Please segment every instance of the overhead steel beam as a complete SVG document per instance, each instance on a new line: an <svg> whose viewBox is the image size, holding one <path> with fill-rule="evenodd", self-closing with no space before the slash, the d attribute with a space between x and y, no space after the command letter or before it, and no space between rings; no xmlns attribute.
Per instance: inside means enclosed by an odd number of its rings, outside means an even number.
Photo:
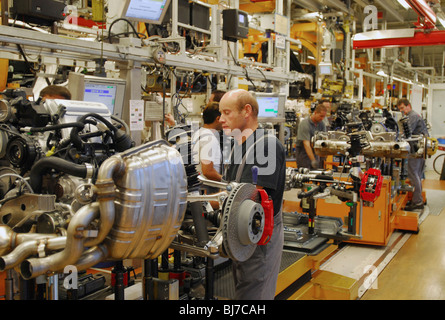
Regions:
<svg viewBox="0 0 445 320"><path fill-rule="evenodd" d="M423 27L424 28L431 29L435 27L437 18L435 13L425 1L426 0L406 0L407 2L419 16L419 23L418 21L419 26Z"/></svg>
<svg viewBox="0 0 445 320"><path fill-rule="evenodd" d="M354 2L358 4L358 5L362 7L365 7L370 4L366 1L364 0L354 0Z"/></svg>
<svg viewBox="0 0 445 320"><path fill-rule="evenodd" d="M353 50L362 49L381 48L400 47L430 46L445 45L445 30L432 30L428 32L423 32L423 30L407 29L399 29L397 30L390 30L372 31L356 34L353 37Z"/></svg>
<svg viewBox="0 0 445 320"><path fill-rule="evenodd" d="M39 55L52 57L56 56L55 53L60 53L70 57L74 60L78 59L88 61L90 61L97 57L101 57L114 61L132 61L149 64L154 62L152 55L153 48L147 47L133 47L116 44L102 43L63 37L52 34L45 34L39 32L5 26L0 26L0 41L3 45L0 50L10 51L6 47L11 48L18 44L32 48L41 48L46 50L38 51ZM166 65L177 67L186 70L205 70L209 72L229 74L236 76L245 76L245 68L221 62L215 62L198 59L194 59L185 55L166 54ZM268 80L288 83L289 82L300 81L306 78L312 78L310 75L294 72L261 71L254 66L246 66L250 78L264 80L265 76Z"/></svg>
<svg viewBox="0 0 445 320"><path fill-rule="evenodd" d="M292 2L302 7L311 11L318 12L322 9L322 6L320 4L316 3L313 2L315 1L307 0L293 0Z"/></svg>
<svg viewBox="0 0 445 320"><path fill-rule="evenodd" d="M153 62L153 60L147 56L147 49L132 47L127 47L106 43L74 39L52 34L47 34L35 31L5 26L0 26L0 42L6 44L17 44L34 47L60 51L61 52L70 52L78 54L83 58L87 57L91 60L96 57L102 57L114 60L132 60L144 62Z"/></svg>
<svg viewBox="0 0 445 320"><path fill-rule="evenodd" d="M404 20L402 16L397 10L387 3L387 0L375 0L375 2L379 4L385 11L398 21L400 22L404 22Z"/></svg>
<svg viewBox="0 0 445 320"><path fill-rule="evenodd" d="M326 0L327 4L336 8L344 12L349 14L351 13L351 9L347 7L344 3L339 0Z"/></svg>

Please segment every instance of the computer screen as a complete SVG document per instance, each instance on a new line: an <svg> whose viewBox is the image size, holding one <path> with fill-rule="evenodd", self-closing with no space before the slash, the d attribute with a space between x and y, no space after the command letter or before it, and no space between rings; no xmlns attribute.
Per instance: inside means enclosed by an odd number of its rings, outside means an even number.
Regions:
<svg viewBox="0 0 445 320"><path fill-rule="evenodd" d="M279 93L264 93L252 92L252 95L257 99L258 105L259 110L258 115L259 120L267 120L272 121L277 120L281 120L285 118L285 111L286 95Z"/></svg>
<svg viewBox="0 0 445 320"><path fill-rule="evenodd" d="M259 117L276 118L278 115L279 102L279 98L278 96L270 97L266 97L262 96L264 97L257 97L257 99L259 107L259 111L258 115Z"/></svg>
<svg viewBox="0 0 445 320"><path fill-rule="evenodd" d="M170 3L170 0L126 0L124 6L122 17L132 21L142 22L156 24L161 24L162 21Z"/></svg>
<svg viewBox="0 0 445 320"><path fill-rule="evenodd" d="M319 66L319 74L322 75L332 75L333 72L332 65L331 63L320 63Z"/></svg>
<svg viewBox="0 0 445 320"><path fill-rule="evenodd" d="M245 25L245 20L246 22L247 18L244 14L240 13L239 14L239 24L243 26Z"/></svg>
<svg viewBox="0 0 445 320"><path fill-rule="evenodd" d="M122 79L118 79L92 76L70 72L69 77L68 88L72 95L72 100L77 100L91 102L99 102L105 104L113 115L121 119L124 105L126 81Z"/></svg>
<svg viewBox="0 0 445 320"><path fill-rule="evenodd" d="M114 112L117 90L117 85L101 83L87 82L85 84L84 101L95 102L100 102L105 104L113 115Z"/></svg>

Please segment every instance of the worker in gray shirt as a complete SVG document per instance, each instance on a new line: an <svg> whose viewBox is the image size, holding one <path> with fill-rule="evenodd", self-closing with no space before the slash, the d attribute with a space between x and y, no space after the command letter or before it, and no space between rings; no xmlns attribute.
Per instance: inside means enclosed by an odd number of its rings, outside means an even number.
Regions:
<svg viewBox="0 0 445 320"><path fill-rule="evenodd" d="M274 300L282 257L284 238L284 232L282 220L282 209L286 170L285 149L281 142L273 135L269 135L262 129L258 127L258 102L249 92L242 89L236 89L228 92L221 99L219 106L221 114L220 120L225 134L233 136L234 144L230 158L224 174L224 181L234 181L240 183L252 183L253 179L252 167L258 167L258 174L255 188L265 190L273 203L273 231L269 242L265 245L258 245L251 257L244 261L233 261L233 277L235 281L235 300Z"/></svg>
<svg viewBox="0 0 445 320"><path fill-rule="evenodd" d="M320 165L320 158L315 153L311 145L311 140L317 131L326 131L326 127L324 121L323 121L326 116L327 112L326 106L321 103L316 106L314 111L311 116L306 118L301 121L298 127L296 147L296 157L297 167L300 168L317 169Z"/></svg>
<svg viewBox="0 0 445 320"><path fill-rule="evenodd" d="M411 184L414 188L411 204L405 207L405 211L411 211L424 208L424 203L422 195L422 184L421 179L425 165L425 158L408 158L408 176ZM422 135L429 136L428 131L424 119L417 113L413 110L409 100L404 98L398 101L397 108L401 111L403 115L407 116L412 135Z"/></svg>

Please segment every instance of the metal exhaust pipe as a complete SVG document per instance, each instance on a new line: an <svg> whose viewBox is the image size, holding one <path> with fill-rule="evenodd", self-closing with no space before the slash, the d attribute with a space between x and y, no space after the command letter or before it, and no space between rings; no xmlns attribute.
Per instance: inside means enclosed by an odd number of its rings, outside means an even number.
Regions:
<svg viewBox="0 0 445 320"><path fill-rule="evenodd" d="M108 250L106 246L104 245L100 245L93 247L83 253L82 255L75 265L78 271L86 270L103 261L108 257Z"/></svg>
<svg viewBox="0 0 445 320"><path fill-rule="evenodd" d="M73 217L68 227L65 250L43 258L33 258L23 261L20 266L20 273L24 279L30 279L51 272L56 272L63 269L67 265L75 265L82 254L84 250L84 243L89 235L85 232L89 224L95 219L99 217L99 204L96 202L80 208Z"/></svg>
<svg viewBox="0 0 445 320"><path fill-rule="evenodd" d="M93 247L102 243L110 231L114 222L115 216L114 197L115 199L115 186L113 176L118 173L123 166L123 162L121 158L117 156L113 156L106 161L100 168L98 174L98 179L96 184L97 190L97 202L90 204L79 209L72 219L68 227L66 245L65 250L44 258L34 258L23 261L20 266L20 272L24 279L30 279L49 272L55 272L61 270L68 265L76 265L81 258L84 251L84 247ZM87 235L83 232L93 220L99 217L99 231L96 237L92 238ZM99 258L102 254L106 258L105 249L101 246L99 251L90 251L79 264L86 264L95 257Z"/></svg>
<svg viewBox="0 0 445 320"><path fill-rule="evenodd" d="M95 185L97 188L97 199L99 203L100 210L99 233L96 238L91 238L86 241L85 246L92 247L101 244L105 239L112 227L115 219L115 208L114 204L115 194L115 184L113 178L113 176L123 170L123 159L119 156L115 155L106 160L101 166L98 172L98 177Z"/></svg>
<svg viewBox="0 0 445 320"><path fill-rule="evenodd" d="M30 256L38 253L41 247L44 249L53 250L57 250L61 249L65 247L66 241L66 237L59 237L55 238L26 241L22 243L15 248L12 252L7 255L0 257L0 271L12 268L20 264L22 261Z"/></svg>
<svg viewBox="0 0 445 320"><path fill-rule="evenodd" d="M37 240L60 237L55 234L48 234L26 233L17 233L13 231L9 226L5 225L0 225L0 256L4 255L8 253L19 245L28 241Z"/></svg>

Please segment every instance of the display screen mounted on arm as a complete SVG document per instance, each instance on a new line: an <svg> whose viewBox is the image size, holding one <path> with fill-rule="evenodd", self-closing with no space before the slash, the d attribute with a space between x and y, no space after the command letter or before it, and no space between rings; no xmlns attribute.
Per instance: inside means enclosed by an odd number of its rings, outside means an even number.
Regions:
<svg viewBox="0 0 445 320"><path fill-rule="evenodd" d="M171 0L125 0L122 17L131 21L148 23L155 24L161 24L166 13Z"/></svg>

